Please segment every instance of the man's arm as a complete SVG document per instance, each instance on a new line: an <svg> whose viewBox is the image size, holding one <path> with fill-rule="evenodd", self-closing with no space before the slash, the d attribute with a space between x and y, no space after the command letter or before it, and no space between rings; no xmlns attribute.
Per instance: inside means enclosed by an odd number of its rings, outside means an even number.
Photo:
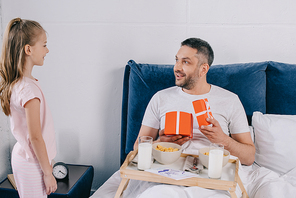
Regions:
<svg viewBox="0 0 296 198"><path fill-rule="evenodd" d="M211 123L214 126L202 126L200 127L200 131L213 143L219 143L223 144L225 149L227 150L233 155L238 157L242 164L249 165L250 165L254 162L255 158L255 147L251 138L251 136L249 132L237 134L232 134L231 136L233 137L230 137L223 132L217 120L208 118L207 121Z"/></svg>
<svg viewBox="0 0 296 198"><path fill-rule="evenodd" d="M138 140L140 136L151 136L153 139L154 141L156 138L158 133L158 129L157 129L143 125L142 125L139 132L138 136L134 144L134 150L136 150L138 146Z"/></svg>
<svg viewBox="0 0 296 198"><path fill-rule="evenodd" d="M235 134L232 134L232 138L229 138L229 140L225 145L225 149L227 150L235 156L238 156L242 164L249 165L253 164L253 163L255 159L255 147L252 141L251 136L249 132L245 133Z"/></svg>

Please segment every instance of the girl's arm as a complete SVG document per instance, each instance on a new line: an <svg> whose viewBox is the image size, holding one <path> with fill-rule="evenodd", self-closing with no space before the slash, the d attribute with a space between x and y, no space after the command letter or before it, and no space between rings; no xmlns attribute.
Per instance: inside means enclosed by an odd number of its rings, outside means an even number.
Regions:
<svg viewBox="0 0 296 198"><path fill-rule="evenodd" d="M48 195L56 191L57 187L57 184L55 179L52 174L52 167L49 162L48 156L45 143L43 137L42 138L40 119L40 103L39 99L35 98L31 100L30 100L24 105L25 109L27 123L29 134L29 139L31 143L36 156L38 160L44 175L43 177L46 189L46 192Z"/></svg>

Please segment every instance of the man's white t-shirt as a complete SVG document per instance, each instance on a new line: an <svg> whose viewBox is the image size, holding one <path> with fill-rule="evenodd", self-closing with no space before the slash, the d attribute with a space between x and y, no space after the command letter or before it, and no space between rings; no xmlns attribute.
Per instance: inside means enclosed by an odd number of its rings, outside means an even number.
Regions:
<svg viewBox="0 0 296 198"><path fill-rule="evenodd" d="M192 102L196 100L207 98L214 118L218 121L224 133L228 135L249 132L249 127L244 109L237 95L229 91L214 85L211 85L211 89L208 93L201 95L194 95L188 94L182 91L182 88L176 86L159 91L151 99L146 109L142 123L143 125L157 129L164 129L165 123L165 113L173 111L180 111L195 114ZM193 115L193 138L185 144L183 145L184 153L198 154L198 149L209 145L210 141L200 132L196 117Z"/></svg>

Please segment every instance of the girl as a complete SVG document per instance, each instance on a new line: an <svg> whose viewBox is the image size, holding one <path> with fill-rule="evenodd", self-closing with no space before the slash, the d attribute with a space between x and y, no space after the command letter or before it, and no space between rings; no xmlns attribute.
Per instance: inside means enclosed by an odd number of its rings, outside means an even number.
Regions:
<svg viewBox="0 0 296 198"><path fill-rule="evenodd" d="M57 189L56 181L52 174L52 169L51 162L56 154L55 134L51 114L47 105L39 83L32 75L32 70L35 65L42 66L46 55L49 51L46 45L47 41L46 33L39 23L34 21L15 18L8 23L4 34L2 52L0 62L0 94L1 106L5 114L10 117L11 130L17 142L13 149L11 162L14 176L20 198L40 198L46 197Z"/></svg>

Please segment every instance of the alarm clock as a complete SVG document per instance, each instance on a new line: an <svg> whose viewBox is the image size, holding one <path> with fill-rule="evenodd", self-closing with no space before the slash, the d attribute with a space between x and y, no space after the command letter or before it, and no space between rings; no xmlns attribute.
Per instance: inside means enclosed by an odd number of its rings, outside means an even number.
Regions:
<svg viewBox="0 0 296 198"><path fill-rule="evenodd" d="M68 167L65 163L61 162L58 162L54 164L53 168L53 172L52 172L54 177L58 180L64 180L69 178L69 171Z"/></svg>

